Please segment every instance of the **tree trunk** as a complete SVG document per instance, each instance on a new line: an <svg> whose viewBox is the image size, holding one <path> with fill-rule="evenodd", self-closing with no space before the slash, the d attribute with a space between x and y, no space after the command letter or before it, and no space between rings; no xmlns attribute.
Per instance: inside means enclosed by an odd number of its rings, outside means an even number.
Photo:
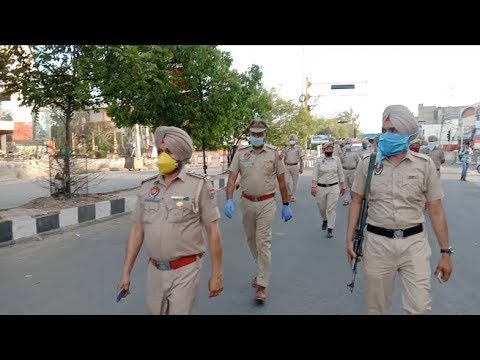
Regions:
<svg viewBox="0 0 480 360"><path fill-rule="evenodd" d="M71 196L71 189L70 168L70 164L71 146L70 148L71 140L71 135L70 128L72 116L72 111L67 111L65 115L66 143L64 153L64 168L63 173L64 193L65 197L70 198Z"/></svg>

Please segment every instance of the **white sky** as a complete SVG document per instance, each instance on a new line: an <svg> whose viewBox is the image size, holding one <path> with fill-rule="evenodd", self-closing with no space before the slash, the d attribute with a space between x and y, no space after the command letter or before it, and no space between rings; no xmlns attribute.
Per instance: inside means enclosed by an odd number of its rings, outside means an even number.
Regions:
<svg viewBox="0 0 480 360"><path fill-rule="evenodd" d="M305 92L305 77L312 83L309 92L312 96L321 95L317 102L311 114L327 116L333 116L352 107L355 113L359 114L360 128L364 133L379 132L381 125L381 115L386 106L394 104L406 105L414 114L418 116L418 104L422 103L426 106L452 106L469 105L480 101L480 46L438 46L424 45L406 46L402 45L354 46L307 46L291 45L277 46L267 45L237 46L218 46L221 50L230 52L234 60L233 67L242 72L254 63L260 66L263 72L263 83L266 89L276 88L282 98L298 101L299 96ZM332 94L352 94L353 90L329 90L329 85L322 85L317 83L340 83L348 83L355 82L363 96L332 96ZM313 105L314 97L308 102Z"/></svg>

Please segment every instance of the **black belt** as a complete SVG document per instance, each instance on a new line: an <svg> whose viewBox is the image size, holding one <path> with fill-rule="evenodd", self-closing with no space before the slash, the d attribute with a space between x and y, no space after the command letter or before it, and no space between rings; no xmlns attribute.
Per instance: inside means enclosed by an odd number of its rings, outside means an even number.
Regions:
<svg viewBox="0 0 480 360"><path fill-rule="evenodd" d="M355 167L351 168L349 168L343 167L344 170L355 170L356 168Z"/></svg>
<svg viewBox="0 0 480 360"><path fill-rule="evenodd" d="M404 238L423 232L423 225L419 224L413 227L406 229L387 229L367 224L367 231L372 233L390 238Z"/></svg>
<svg viewBox="0 0 480 360"><path fill-rule="evenodd" d="M297 165L298 163L299 162L295 163L289 164L288 163L286 164L290 166L291 165Z"/></svg>
<svg viewBox="0 0 480 360"><path fill-rule="evenodd" d="M338 184L338 182L334 182L336 183L328 184L323 184L317 183L318 186L323 187L330 187Z"/></svg>

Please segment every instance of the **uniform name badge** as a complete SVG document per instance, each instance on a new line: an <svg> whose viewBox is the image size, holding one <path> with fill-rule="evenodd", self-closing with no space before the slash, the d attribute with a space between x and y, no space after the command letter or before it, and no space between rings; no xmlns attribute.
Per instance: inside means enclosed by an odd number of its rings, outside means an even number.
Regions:
<svg viewBox="0 0 480 360"><path fill-rule="evenodd" d="M177 207L183 207L184 203L184 201L189 201L189 197L187 196L171 196L171 198L175 203Z"/></svg>
<svg viewBox="0 0 480 360"><path fill-rule="evenodd" d="M159 189L157 186L153 186L150 190L149 194L146 195L144 199L144 201L154 202L158 202L160 201L156 198L159 193Z"/></svg>

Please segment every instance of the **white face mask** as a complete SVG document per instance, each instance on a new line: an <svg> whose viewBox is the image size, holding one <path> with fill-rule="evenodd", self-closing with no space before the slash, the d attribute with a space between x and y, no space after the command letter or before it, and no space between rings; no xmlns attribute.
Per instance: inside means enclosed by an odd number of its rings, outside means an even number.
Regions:
<svg viewBox="0 0 480 360"><path fill-rule="evenodd" d="M296 143L296 141L292 140L290 141L289 142L290 145L295 145Z"/></svg>

